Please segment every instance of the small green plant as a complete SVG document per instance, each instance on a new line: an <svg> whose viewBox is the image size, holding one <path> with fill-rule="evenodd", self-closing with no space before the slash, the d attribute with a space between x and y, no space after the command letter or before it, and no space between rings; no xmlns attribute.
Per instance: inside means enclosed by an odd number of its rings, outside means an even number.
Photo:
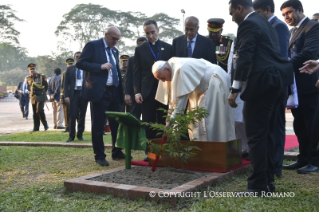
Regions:
<svg viewBox="0 0 319 212"><path fill-rule="evenodd" d="M166 135L166 143L161 146L160 144L156 144L150 141L147 141L150 149L150 152L154 153L158 156L162 155L167 155L170 157L180 161L182 169L184 168L184 164L187 163L188 159L196 155L199 150L202 150L193 144L195 139L191 140L187 142L180 142L181 137L186 137L186 135L190 129L189 126L198 123L201 119L205 118L208 114L206 109L197 107L196 109L191 110L186 114L183 113L178 115L174 118L172 118L168 115L166 119L170 124L169 128L165 125L157 123L143 123L144 125L148 125L152 129L158 131L157 135L161 135L162 136ZM172 111L168 111L169 115ZM164 110L163 108L159 110Z"/></svg>

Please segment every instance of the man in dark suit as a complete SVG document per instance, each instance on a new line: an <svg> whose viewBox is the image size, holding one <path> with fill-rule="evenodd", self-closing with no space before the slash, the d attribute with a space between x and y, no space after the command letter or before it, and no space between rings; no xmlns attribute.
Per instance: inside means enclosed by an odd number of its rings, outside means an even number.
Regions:
<svg viewBox="0 0 319 212"><path fill-rule="evenodd" d="M137 104L142 104L142 118L143 122L147 122L160 123L165 124L164 112L161 110L157 110L161 108L168 109L168 107L155 100L155 96L157 89L158 84L158 80L153 77L152 70L152 66L156 60L161 60L168 61L172 56L172 46L169 44L158 39L159 29L156 22L153 20L149 20L144 23L143 27L148 41L139 46L135 50L134 66L133 75L133 83L135 95L135 100ZM146 126L146 135L147 139L157 138L156 137L157 132L153 130ZM145 161L148 160L147 154L144 159Z"/></svg>
<svg viewBox="0 0 319 212"><path fill-rule="evenodd" d="M92 128L92 141L96 164L97 163L102 166L108 166L109 164L105 158L103 136L106 116L104 111L114 111L121 112L121 104L123 100L123 96L121 76L119 65L119 53L115 46L120 38L121 34L118 28L111 26L105 33L104 38L90 42L86 44L78 61L75 66L84 71L84 75L81 95L85 100L90 101ZM118 124L115 120L109 119L109 123L111 131L112 141L112 159L125 159L125 155L120 148L115 147L116 140L117 136Z"/></svg>
<svg viewBox="0 0 319 212"><path fill-rule="evenodd" d="M318 125L319 127L319 89L315 85L319 77L318 72L311 75L303 74L299 70L307 60L314 60L318 59L319 51L319 23L311 20L304 15L301 2L297 0L290 0L283 3L281 7L281 11L287 24L294 27L291 31L291 33L289 45L291 61L293 65L298 93L299 107L291 110L294 117L293 127L299 143L299 153L297 162L283 167L285 169L298 169L298 173L306 174L307 173L319 171L319 152L318 148L319 134Z"/></svg>
<svg viewBox="0 0 319 212"><path fill-rule="evenodd" d="M274 8L275 8L273 0L255 0L253 3L254 10L266 19L273 26L277 33L279 39L280 51L282 55L286 58L288 57L289 31L287 25L276 17L274 14ZM274 171L276 176L279 177L282 175L282 167L284 156L285 134L285 111L287 102L287 98L288 90L286 93L286 98L284 98L280 106L275 122L275 126L274 151L275 151L274 158Z"/></svg>
<svg viewBox="0 0 319 212"><path fill-rule="evenodd" d="M198 33L199 25L199 21L196 17L192 16L185 18L185 35L183 35L179 37L173 39L173 56L176 57L190 57L199 59L202 58L212 63L216 64L215 46L211 40L199 34Z"/></svg>
<svg viewBox="0 0 319 212"><path fill-rule="evenodd" d="M28 120L29 107L30 95L29 97L30 91L30 90L29 86L27 82L27 79L26 76L23 82L19 82L17 89L18 90L20 94L19 103L23 118L26 118L24 119Z"/></svg>
<svg viewBox="0 0 319 212"><path fill-rule="evenodd" d="M87 109L88 101L84 99L81 95L82 86L83 82L83 70L81 70L74 65L67 67L64 79L64 95L65 101L70 107L69 128L69 137L66 142L74 141L75 135L75 128L76 118L78 123L77 138L80 141L84 141L83 137L83 133L85 128L85 118ZM81 52L76 52L74 55L74 60L77 61L81 54Z"/></svg>
<svg viewBox="0 0 319 212"><path fill-rule="evenodd" d="M280 105L285 97L287 86L293 83L292 65L280 52L278 37L274 28L261 16L253 10L252 0L231 0L229 10L233 20L239 25L237 35L237 45L238 56L231 93L228 99L230 106L235 107L237 106L235 102L239 91L241 91L241 99L245 101L244 104L243 113L246 126L246 134L248 139L249 153L252 166L252 171L248 179L248 188L245 192L260 192L275 191L274 181L273 158L274 151L272 150L274 139L274 123Z"/></svg>
<svg viewBox="0 0 319 212"><path fill-rule="evenodd" d="M134 56L133 56L129 58L126 75L125 76L126 80L125 81L125 104L129 106L129 112L134 115L137 119L140 119L142 111L142 105L140 104L136 104L134 96L133 79L133 70L134 60ZM148 40L144 37L141 37L137 39L137 46L139 46Z"/></svg>
<svg viewBox="0 0 319 212"><path fill-rule="evenodd" d="M314 21L319 22L319 13L315 13L312 18L311 20Z"/></svg>

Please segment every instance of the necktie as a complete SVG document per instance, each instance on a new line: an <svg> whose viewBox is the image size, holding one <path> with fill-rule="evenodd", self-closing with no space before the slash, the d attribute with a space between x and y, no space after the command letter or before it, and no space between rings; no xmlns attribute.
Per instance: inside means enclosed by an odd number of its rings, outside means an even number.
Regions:
<svg viewBox="0 0 319 212"><path fill-rule="evenodd" d="M119 83L118 79L116 66L111 53L110 50L110 49L108 46L106 49L108 53L110 62L112 65L112 71L113 85L117 87Z"/></svg>
<svg viewBox="0 0 319 212"><path fill-rule="evenodd" d="M296 27L294 27L291 32L291 37L290 38L291 40L294 36L294 35L296 32L298 28Z"/></svg>
<svg viewBox="0 0 319 212"><path fill-rule="evenodd" d="M81 79L81 74L80 69L77 69L77 80ZM77 90L81 90L81 86L77 86Z"/></svg>
<svg viewBox="0 0 319 212"><path fill-rule="evenodd" d="M191 43L193 42L191 39L189 42L188 40L187 53L188 57L192 57L192 50Z"/></svg>

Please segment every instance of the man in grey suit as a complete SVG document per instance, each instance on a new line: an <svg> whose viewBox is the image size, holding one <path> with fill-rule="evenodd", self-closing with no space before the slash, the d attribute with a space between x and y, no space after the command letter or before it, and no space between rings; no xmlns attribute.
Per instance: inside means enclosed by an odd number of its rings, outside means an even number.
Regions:
<svg viewBox="0 0 319 212"><path fill-rule="evenodd" d="M174 39L173 40L173 57L189 57L198 59L202 58L212 63L216 64L215 46L211 40L199 34L198 33L199 25L199 21L196 17L192 16L185 18L185 35L183 35Z"/></svg>
<svg viewBox="0 0 319 212"><path fill-rule="evenodd" d="M266 19L273 26L277 33L279 41L280 49L281 54L286 58L288 57L289 31L287 25L276 17L274 14L274 10L275 8L273 0L255 0L253 3L254 10ZM274 149L274 171L276 176L279 177L282 175L282 167L284 155L285 135L285 111L287 100L287 96L288 92L287 90L286 96L281 103L279 109L278 114L275 120L275 130L274 147L269 147Z"/></svg>

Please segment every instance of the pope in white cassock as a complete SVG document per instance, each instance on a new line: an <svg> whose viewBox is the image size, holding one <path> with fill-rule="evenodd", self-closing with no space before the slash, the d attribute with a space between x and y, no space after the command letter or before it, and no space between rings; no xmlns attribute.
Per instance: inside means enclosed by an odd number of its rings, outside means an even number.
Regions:
<svg viewBox="0 0 319 212"><path fill-rule="evenodd" d="M185 58L180 58L174 57L167 61L158 61L154 63L152 70L154 77L159 80L158 88L155 99L160 102L166 105L169 104L169 109L173 110L171 117L173 118L178 114L183 113L189 99L188 110L198 107L202 107L206 109L209 114L208 116L195 125L190 126L189 135L190 139L195 139L199 141L214 141L225 142L236 139L233 115L227 99L229 94L230 82L229 76L222 68L203 59Z"/></svg>

